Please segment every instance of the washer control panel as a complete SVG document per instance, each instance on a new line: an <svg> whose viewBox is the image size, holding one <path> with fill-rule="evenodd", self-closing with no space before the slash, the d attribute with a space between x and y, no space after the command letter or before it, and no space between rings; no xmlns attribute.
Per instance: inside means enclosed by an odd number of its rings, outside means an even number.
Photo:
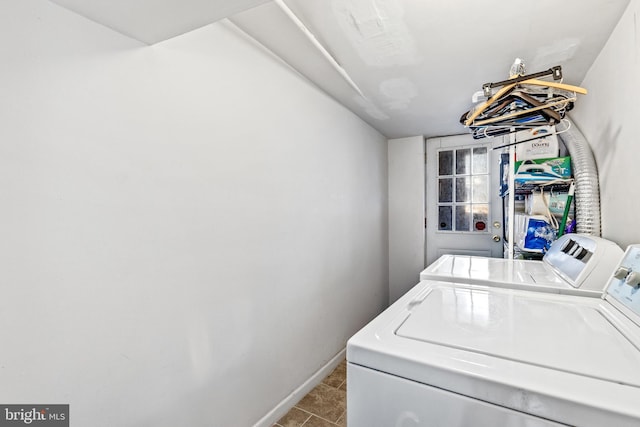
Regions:
<svg viewBox="0 0 640 427"><path fill-rule="evenodd" d="M615 270L609 282L607 293L640 316L640 245L630 245L627 249L623 257L618 266Z"/></svg>

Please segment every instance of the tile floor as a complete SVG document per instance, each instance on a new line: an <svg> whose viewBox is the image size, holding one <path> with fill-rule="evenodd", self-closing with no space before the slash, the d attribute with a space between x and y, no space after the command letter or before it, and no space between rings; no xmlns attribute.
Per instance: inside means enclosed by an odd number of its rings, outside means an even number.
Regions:
<svg viewBox="0 0 640 427"><path fill-rule="evenodd" d="M322 382L304 397L283 417L273 427L346 427L346 361L343 360Z"/></svg>

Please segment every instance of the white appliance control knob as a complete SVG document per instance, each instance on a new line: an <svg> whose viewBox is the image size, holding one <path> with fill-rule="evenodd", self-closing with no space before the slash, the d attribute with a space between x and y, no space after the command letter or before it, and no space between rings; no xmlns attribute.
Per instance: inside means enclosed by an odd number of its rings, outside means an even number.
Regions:
<svg viewBox="0 0 640 427"><path fill-rule="evenodd" d="M620 266L615 272L613 276L617 279L622 280L623 280L627 277L631 270L627 267Z"/></svg>
<svg viewBox="0 0 640 427"><path fill-rule="evenodd" d="M640 272L630 272L625 281L625 283L635 288L637 288L640 283Z"/></svg>

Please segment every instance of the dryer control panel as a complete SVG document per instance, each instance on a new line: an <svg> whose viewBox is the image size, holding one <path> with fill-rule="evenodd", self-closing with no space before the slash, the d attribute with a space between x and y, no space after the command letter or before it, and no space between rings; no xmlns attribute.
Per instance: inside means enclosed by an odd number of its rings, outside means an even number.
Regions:
<svg viewBox="0 0 640 427"><path fill-rule="evenodd" d="M640 316L640 244L636 245L630 245L627 249L623 257L611 278L607 290L607 294L611 296L633 311L636 315Z"/></svg>
<svg viewBox="0 0 640 427"><path fill-rule="evenodd" d="M616 243L595 236L578 234L567 234L562 236L553 244L545 255L543 261L549 265L564 279L576 288L603 291L606 284L614 268L624 254L622 250Z"/></svg>

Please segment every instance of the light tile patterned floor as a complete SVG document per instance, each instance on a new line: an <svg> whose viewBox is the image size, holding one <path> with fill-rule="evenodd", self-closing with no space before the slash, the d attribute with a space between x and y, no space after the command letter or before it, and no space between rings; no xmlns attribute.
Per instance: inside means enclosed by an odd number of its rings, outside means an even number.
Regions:
<svg viewBox="0 0 640 427"><path fill-rule="evenodd" d="M334 370L330 375L326 377L323 381L302 399L283 417L273 427L346 427L346 361L343 360Z"/></svg>

